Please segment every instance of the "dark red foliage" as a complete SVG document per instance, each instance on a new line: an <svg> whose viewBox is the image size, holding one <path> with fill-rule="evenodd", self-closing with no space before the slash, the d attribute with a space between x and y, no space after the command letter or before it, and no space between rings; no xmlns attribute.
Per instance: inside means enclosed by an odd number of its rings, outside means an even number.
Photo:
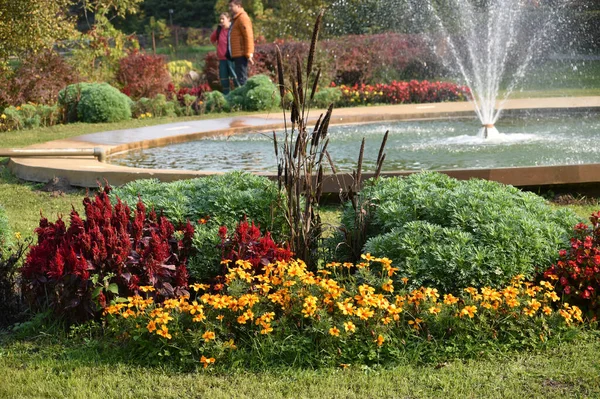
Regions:
<svg viewBox="0 0 600 399"><path fill-rule="evenodd" d="M216 52L208 52L205 57L204 62L203 77L212 90L222 90L219 77L219 61Z"/></svg>
<svg viewBox="0 0 600 399"><path fill-rule="evenodd" d="M22 64L16 69L12 75L6 76L0 78L0 106L4 107L11 105L16 106L30 102L37 104L52 104L56 103L59 91L68 85L79 81L78 75L69 64L68 65L62 57L54 51L49 50L39 53L33 53L23 60Z"/></svg>
<svg viewBox="0 0 600 399"><path fill-rule="evenodd" d="M600 289L600 210L590 216L591 226L581 223L575 226L570 248L559 252L559 261L544 272L544 278L558 282L556 291L563 294L565 302L577 305L583 310L596 317L600 316L600 297L597 293Z"/></svg>
<svg viewBox="0 0 600 399"><path fill-rule="evenodd" d="M205 92L209 92L213 89L206 83L202 83L197 86L189 88L190 87L182 87L176 91L174 86L170 85L168 89L168 98L172 99L176 98L181 106L185 106L184 97L186 94L201 98Z"/></svg>
<svg viewBox="0 0 600 399"><path fill-rule="evenodd" d="M171 82L171 78L166 66L164 58L160 56L147 54L134 51L127 56L123 58L119 61L119 68L117 72L117 80L123 88L122 91L133 99L138 99L143 97L152 98L159 94L167 94L168 87Z"/></svg>
<svg viewBox="0 0 600 399"><path fill-rule="evenodd" d="M38 237L37 245L33 245L21 270L24 292L34 306L41 305L39 300L47 300L54 311L72 321L81 321L97 315L97 311L118 294L107 287L115 283L120 296L137 294L140 286L155 286L158 300L186 293L188 273L185 264L189 255L194 229L189 222L183 229L183 237L180 241L174 237L175 227L164 217L159 217L152 211L147 215L143 202L139 201L132 218L130 208L118 199L116 205L112 206L109 196L110 188L108 184L94 199L86 197L83 202L85 209L86 220L82 219L75 210L71 211L69 228L60 217L54 224L42 216L39 226L35 231Z"/></svg>
<svg viewBox="0 0 600 399"><path fill-rule="evenodd" d="M256 273L260 273L262 267L277 261L289 261L293 254L290 250L285 247L279 246L274 242L269 231L263 236L259 227L252 222L250 225L246 219L239 223L232 235L228 237L227 227L223 226L219 229L219 235L221 239L222 260L230 260L235 263L238 260L250 261Z"/></svg>

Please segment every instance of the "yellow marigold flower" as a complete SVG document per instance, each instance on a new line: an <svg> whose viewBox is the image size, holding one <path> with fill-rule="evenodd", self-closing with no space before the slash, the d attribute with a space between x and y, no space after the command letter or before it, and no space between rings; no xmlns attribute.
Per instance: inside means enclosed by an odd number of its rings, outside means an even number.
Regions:
<svg viewBox="0 0 600 399"><path fill-rule="evenodd" d="M519 306L519 301L515 298L509 298L505 301L508 306L512 308Z"/></svg>
<svg viewBox="0 0 600 399"><path fill-rule="evenodd" d="M200 290L205 290L209 288L209 286L205 284L194 283L191 287L195 292L198 292Z"/></svg>
<svg viewBox="0 0 600 399"><path fill-rule="evenodd" d="M0 115L0 118L3 119L7 119L7 116L5 114L1 114L3 115Z"/></svg>
<svg viewBox="0 0 600 399"><path fill-rule="evenodd" d="M353 322L349 321L350 322L344 322L344 328L346 332L350 332L353 333L356 331L356 327Z"/></svg>
<svg viewBox="0 0 600 399"><path fill-rule="evenodd" d="M221 314L217 316L216 319L220 321L222 321L224 319L224 315Z"/></svg>
<svg viewBox="0 0 600 399"><path fill-rule="evenodd" d="M169 335L169 330L167 326L166 325L162 325L161 328L156 331L156 334L161 336L167 339L171 339L172 337L170 333Z"/></svg>
<svg viewBox="0 0 600 399"><path fill-rule="evenodd" d="M535 309L527 307L526 306L523 310L523 313L530 317L533 317L535 315L536 311Z"/></svg>
<svg viewBox="0 0 600 399"><path fill-rule="evenodd" d="M556 293L555 291L549 291L544 294L544 295L549 298L552 302L555 302L560 300L560 298Z"/></svg>
<svg viewBox="0 0 600 399"><path fill-rule="evenodd" d="M373 341L376 342L379 347L381 347L383 344L385 340L385 339L382 335L378 335L377 339Z"/></svg>
<svg viewBox="0 0 600 399"><path fill-rule="evenodd" d="M382 286L382 290L392 293L394 290L393 281L391 280L387 280Z"/></svg>
<svg viewBox="0 0 600 399"><path fill-rule="evenodd" d="M15 232L14 235L17 240L21 240L22 237L20 232Z"/></svg>
<svg viewBox="0 0 600 399"><path fill-rule="evenodd" d="M206 319L206 317L204 313L203 314L203 310L202 312L197 313L192 320L194 322L201 322Z"/></svg>
<svg viewBox="0 0 600 399"><path fill-rule="evenodd" d="M215 361L215 359L213 358L207 358L203 355L200 360L200 361L203 365L204 368L207 368L209 365L214 363Z"/></svg>
<svg viewBox="0 0 600 399"><path fill-rule="evenodd" d="M336 327L335 326L329 329L329 334L333 336L338 337L340 334L340 330Z"/></svg>
<svg viewBox="0 0 600 399"><path fill-rule="evenodd" d="M206 341L204 342L208 342L215 339L215 333L211 331L206 331L202 336L202 338Z"/></svg>
<svg viewBox="0 0 600 399"><path fill-rule="evenodd" d="M147 293L147 292L151 292L155 291L155 287L151 286L141 286L139 287L140 291Z"/></svg>
<svg viewBox="0 0 600 399"><path fill-rule="evenodd" d="M351 268L355 265L354 264L350 262L344 262L343 265L343 267L350 269Z"/></svg>
<svg viewBox="0 0 600 399"><path fill-rule="evenodd" d="M385 325L387 325L391 323L392 319L392 318L388 316L389 317L385 317L381 319L381 322Z"/></svg>
<svg viewBox="0 0 600 399"><path fill-rule="evenodd" d="M542 310L542 311L545 315L549 315L552 314L552 309L548 306L544 306Z"/></svg>
<svg viewBox="0 0 600 399"><path fill-rule="evenodd" d="M266 335L272 332L273 330L273 328L268 323L263 325L263 329L261 329L260 333L264 335Z"/></svg>
<svg viewBox="0 0 600 399"><path fill-rule="evenodd" d="M516 298L518 294L518 290L514 287L510 286L511 287L507 287L502 291L502 295L506 298Z"/></svg>
<svg viewBox="0 0 600 399"><path fill-rule="evenodd" d="M150 320L146 327L147 329L150 333L154 332L157 328L156 323L154 320Z"/></svg>
<svg viewBox="0 0 600 399"><path fill-rule="evenodd" d="M439 298L439 294L437 289L435 288L425 288L424 290L424 294L429 298L433 299L435 302Z"/></svg>
<svg viewBox="0 0 600 399"><path fill-rule="evenodd" d="M461 310L460 314L461 318L463 316L469 316L469 318L473 318L475 313L477 312L477 310L476 306L464 306L466 307Z"/></svg>
<svg viewBox="0 0 600 399"><path fill-rule="evenodd" d="M135 312L133 310L129 309L126 310L126 311L122 313L122 317L126 319L130 317L134 317L135 316Z"/></svg>
<svg viewBox="0 0 600 399"><path fill-rule="evenodd" d="M361 254L361 259L363 259L369 262L373 261L376 258L369 253L365 254Z"/></svg>
<svg viewBox="0 0 600 399"><path fill-rule="evenodd" d="M368 308L363 307L356 309L356 316L360 318L362 320L367 320L372 317L374 316L374 311Z"/></svg>
<svg viewBox="0 0 600 399"><path fill-rule="evenodd" d="M457 303L460 300L451 294L445 294L444 297L444 304L448 305L452 305Z"/></svg>
<svg viewBox="0 0 600 399"><path fill-rule="evenodd" d="M198 302L197 301L193 301L191 305L188 309L189 313L193 315L196 313L202 313L204 308L203 305L198 304Z"/></svg>
<svg viewBox="0 0 600 399"><path fill-rule="evenodd" d="M429 310L430 313L436 315L440 313L441 312L441 308L437 307L438 306L432 306L434 307L430 307Z"/></svg>
<svg viewBox="0 0 600 399"><path fill-rule="evenodd" d="M164 325L168 324L169 321L173 320L169 313L162 313L158 314L155 321L160 324L164 324Z"/></svg>

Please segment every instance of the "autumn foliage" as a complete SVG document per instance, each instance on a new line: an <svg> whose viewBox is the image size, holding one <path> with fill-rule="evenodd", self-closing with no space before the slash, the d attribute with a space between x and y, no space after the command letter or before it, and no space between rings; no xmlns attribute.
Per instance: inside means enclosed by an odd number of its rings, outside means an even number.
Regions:
<svg viewBox="0 0 600 399"><path fill-rule="evenodd" d="M157 216L153 210L148 215L141 199L132 214L130 208L118 199L116 205L112 205L108 195L111 189L108 185L93 198L86 197L83 202L85 210L85 221L74 209L71 213L69 227L60 217L54 224L42 216L39 226L35 231L38 238L37 244L32 246L22 270L24 293L34 308L49 306L58 314L69 320L78 321L92 318L114 298L138 293L140 286L152 286L158 300L184 294L187 283L186 260L189 254L194 229L189 223L177 234L173 225L164 216Z"/></svg>

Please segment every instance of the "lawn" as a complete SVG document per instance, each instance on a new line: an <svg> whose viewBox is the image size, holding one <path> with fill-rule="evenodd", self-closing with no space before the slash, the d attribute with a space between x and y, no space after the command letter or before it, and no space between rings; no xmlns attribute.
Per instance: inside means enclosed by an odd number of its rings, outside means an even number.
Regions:
<svg viewBox="0 0 600 399"><path fill-rule="evenodd" d="M597 334L584 333L574 342L564 342L549 350L537 353L512 353L486 358L429 365L407 364L385 369L350 367L346 369L262 371L249 373L241 369L222 374L201 371L184 373L168 368L153 368L123 363L113 351L96 347L95 341L73 343L39 335L35 341L6 342L0 346L0 368L5 371L0 375L0 397L40 398L46 397L93 398L170 398L193 397L228 398L454 398L533 398L600 397L600 358L596 355L600 350L600 341Z"/></svg>

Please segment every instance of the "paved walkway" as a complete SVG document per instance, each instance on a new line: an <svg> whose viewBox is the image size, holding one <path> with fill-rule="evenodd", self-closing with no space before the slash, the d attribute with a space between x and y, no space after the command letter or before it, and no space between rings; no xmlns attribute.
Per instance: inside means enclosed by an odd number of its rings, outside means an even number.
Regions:
<svg viewBox="0 0 600 399"><path fill-rule="evenodd" d="M281 112L243 117L232 117L210 120L189 121L155 126L82 135L66 140L57 140L35 145L30 148L88 148L99 147L112 154L133 149L147 148L194 140L207 136L257 132L282 128L284 120ZM145 169L133 168L101 163L90 157L64 157L60 158L24 158L12 159L8 166L20 178L32 181L45 182L56 176L65 177L74 185L93 188L98 180L106 179L114 185L119 185L136 179L153 177L168 181L206 175L207 172L193 171ZM472 102L415 104L334 109L331 124L357 123L378 121L427 119L447 117L475 117ZM515 168L449 172L460 177L475 176L497 180L517 185L562 184L568 181L581 182L600 181L600 174L593 172L594 176L569 167L535 167L530 174L534 178L522 179L492 178L501 172L503 176ZM600 111L600 97L568 97L564 98L550 98L509 100L505 105L505 112L553 112L559 109ZM316 119L323 111L311 111L311 119ZM547 172L552 175L552 179L542 179ZM531 168L518 168L522 170Z"/></svg>

